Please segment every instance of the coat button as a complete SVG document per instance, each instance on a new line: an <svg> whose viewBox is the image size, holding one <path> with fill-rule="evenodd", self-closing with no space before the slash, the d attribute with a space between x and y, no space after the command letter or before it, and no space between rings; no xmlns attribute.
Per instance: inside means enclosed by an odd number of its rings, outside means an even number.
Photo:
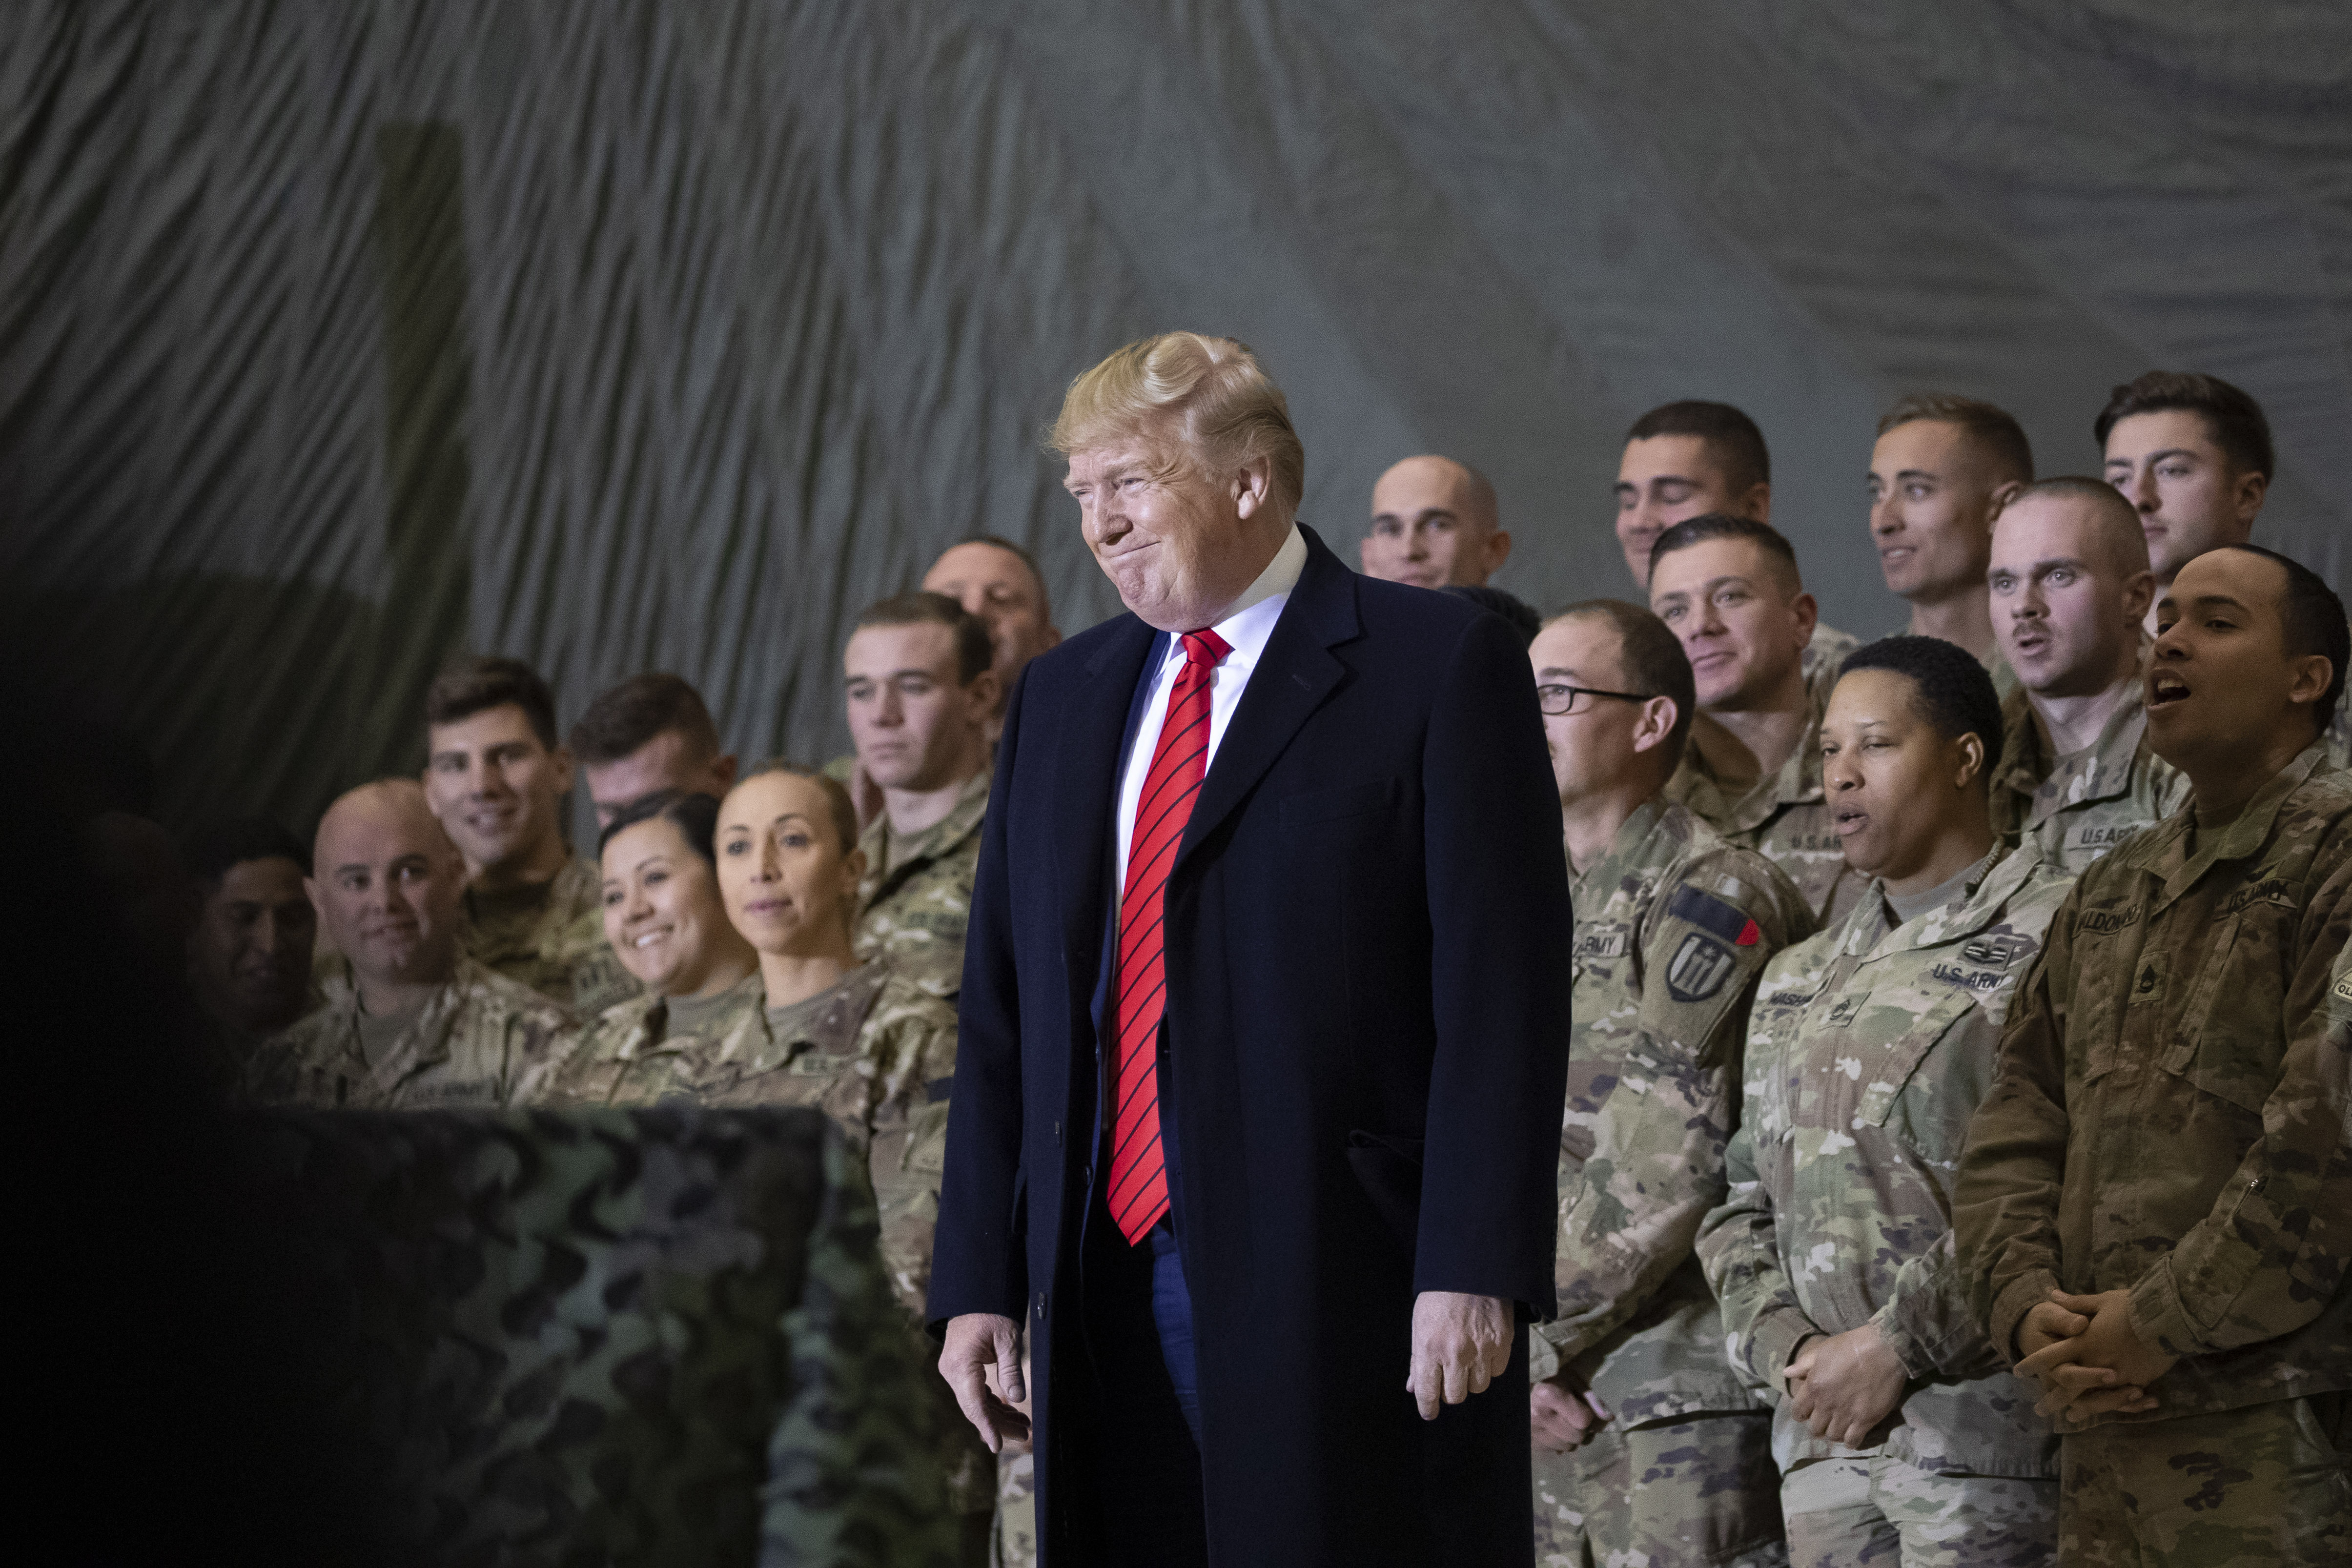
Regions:
<svg viewBox="0 0 2352 1568"><path fill-rule="evenodd" d="M1053 1123L1053 1135L1056 1146L1060 1147L1062 1144L1062 1123L1057 1120Z"/></svg>
<svg viewBox="0 0 2352 1568"><path fill-rule="evenodd" d="M1041 1319L1046 1315L1047 1308L1047 1294L1044 1291L1039 1291L1036 1295L1034 1311L1035 1316Z"/></svg>

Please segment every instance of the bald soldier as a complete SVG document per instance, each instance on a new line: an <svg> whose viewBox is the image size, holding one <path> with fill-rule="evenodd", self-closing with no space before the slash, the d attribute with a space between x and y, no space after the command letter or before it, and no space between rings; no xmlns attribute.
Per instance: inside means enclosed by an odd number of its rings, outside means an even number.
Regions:
<svg viewBox="0 0 2352 1568"><path fill-rule="evenodd" d="M1628 431L1614 490L1614 530L1636 588L1647 594L1653 547L1666 528L1693 517L1715 514L1769 524L1772 497L1769 448L1756 422L1733 404L1687 399L1659 406L1640 416ZM1801 660L1803 674L1818 703L1824 702L1843 659L1859 645L1857 638L1817 621Z"/></svg>
<svg viewBox="0 0 2352 1568"><path fill-rule="evenodd" d="M1771 859L1799 886L1819 922L1835 920L1855 905L1865 881L1848 865L1823 790L1819 736L1822 715L1833 679L1808 682L1801 661L1817 623L1814 601L1803 587L1792 545L1766 523L1716 514L1678 522L1660 536L1653 550L1650 607L1679 639L1694 671L1698 708L1688 747L1666 792L1732 843Z"/></svg>
<svg viewBox="0 0 2352 1568"><path fill-rule="evenodd" d="M638 988L611 951L602 926L600 867L572 854L563 833L562 806L572 782L574 755L558 741L552 695L543 679L518 659L465 656L438 674L426 694L427 763L423 779L431 808L465 859L463 946L467 953L488 967L587 1016L635 994Z"/></svg>
<svg viewBox="0 0 2352 1568"><path fill-rule="evenodd" d="M1696 704L1689 664L1672 632L1641 606L1601 599L1570 607L1540 630L1530 651L1561 812L1576 915L1570 1079L1559 1164L1559 1316L1531 1329L1530 1363L1536 1552L1540 1563L1646 1563L1655 1566L1784 1563L1768 1406L1725 1360L1720 1316L1692 1249L1699 1220L1725 1196L1724 1145L1739 1111L1741 1044L1754 988L1768 959L1813 929L1812 913L1789 878L1760 855L1732 846L1663 793L1687 738Z"/></svg>
<svg viewBox="0 0 2352 1568"><path fill-rule="evenodd" d="M1474 467L1450 457L1428 455L1403 458L1382 474L1372 491L1370 529L1360 548L1363 575L1422 587L1483 586L1510 555L1511 536L1499 527L1497 499L1492 484Z"/></svg>
<svg viewBox="0 0 2352 1568"><path fill-rule="evenodd" d="M2015 684L2000 663L1990 617L1985 580L1993 520L2006 502L2034 477L2030 441L2012 415L1990 403L1948 393L1932 392L1905 396L1881 418L1868 471L1869 526L1887 590L1910 603L1908 633L1937 637L1965 648L1993 674L1997 689L2005 697Z"/></svg>
<svg viewBox="0 0 2352 1568"><path fill-rule="evenodd" d="M1001 733L1005 703L1019 675L1032 659L1059 644L1063 635L1053 622L1048 591L1037 562L1030 551L1004 538L986 534L957 543L942 554L922 579L921 590L954 600L986 627L992 646L995 687L986 733L992 747Z"/></svg>
<svg viewBox="0 0 2352 1568"><path fill-rule="evenodd" d="M2186 797L2186 779L2149 748L2142 695L2143 616L2155 590L2146 540L2132 507L2108 484L2083 476L2060 476L2029 486L2004 507L1995 525L1988 580L1998 646L2021 688L2005 703L2002 754L1990 786L1994 830L2012 841L2031 836L2048 861L2070 875L2078 873L2120 841L2167 816Z"/></svg>
<svg viewBox="0 0 2352 1568"><path fill-rule="evenodd" d="M525 1084L551 1067L568 1040L572 1017L547 998L465 956L460 948L465 864L415 780L389 779L360 787L334 801L320 824L305 888L339 956L328 967L325 1005L253 1053L246 1075L247 1096L256 1102L357 1109L499 1107L513 1103Z"/></svg>
<svg viewBox="0 0 2352 1568"><path fill-rule="evenodd" d="M2352 940L2352 777L2326 763L2322 739L2352 648L2342 601L2309 570L2258 547L2228 544L2183 565L2163 600L2146 689L2150 743L2189 779L2189 803L2084 871L2053 922L2047 953L2024 987L1958 1171L1957 1227L1994 1347L2044 1391L2042 1406L2062 1433L2060 1545L2064 1562L2149 1568L2227 1568L2352 1562L2352 1496L2344 1464L2352 1437L2352 1052L2345 954Z"/></svg>

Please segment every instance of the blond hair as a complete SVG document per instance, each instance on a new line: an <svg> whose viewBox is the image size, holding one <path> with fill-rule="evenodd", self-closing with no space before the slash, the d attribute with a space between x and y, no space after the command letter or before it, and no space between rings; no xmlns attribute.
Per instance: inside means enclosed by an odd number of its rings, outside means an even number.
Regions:
<svg viewBox="0 0 2352 1568"><path fill-rule="evenodd" d="M1128 344L1073 381L1045 445L1061 456L1113 441L1138 438L1179 448L1171 457L1215 473L1228 472L1258 458L1269 465L1269 499L1283 516L1295 516L1304 490L1304 452L1281 391L1265 373L1248 347L1234 339L1173 331Z"/></svg>

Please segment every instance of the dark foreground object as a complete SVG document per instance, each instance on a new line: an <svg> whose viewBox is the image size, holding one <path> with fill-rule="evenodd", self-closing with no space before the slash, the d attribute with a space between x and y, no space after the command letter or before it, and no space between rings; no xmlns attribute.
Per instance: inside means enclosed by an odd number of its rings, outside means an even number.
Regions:
<svg viewBox="0 0 2352 1568"><path fill-rule="evenodd" d="M236 1142L242 1186L270 1224L278 1299L299 1303L298 1386L338 1448L337 1478L354 1559L406 1563L950 1563L953 1546L913 1346L876 1253L876 1210L862 1166L820 1112L662 1110L564 1113L256 1113Z"/></svg>

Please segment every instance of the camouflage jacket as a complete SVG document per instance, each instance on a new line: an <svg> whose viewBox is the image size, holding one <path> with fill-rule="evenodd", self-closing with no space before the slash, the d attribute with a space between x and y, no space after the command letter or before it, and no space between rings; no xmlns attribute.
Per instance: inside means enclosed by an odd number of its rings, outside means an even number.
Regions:
<svg viewBox="0 0 2352 1568"><path fill-rule="evenodd" d="M1804 1338L1875 1324L1910 1378L1901 1406L1873 1440L1898 1459L1931 1471L2019 1476L2054 1475L2055 1439L2033 1409L2036 1395L1996 1358L1953 1253L1950 1196L1970 1117L1990 1084L2000 1025L2068 884L2030 848L1988 855L1959 899L1895 926L1878 885L1844 922L1781 953L1766 969L1752 1011L1741 1125L1727 1149L1729 1197L1704 1221L1698 1250L1720 1301L1731 1360L1752 1376L1785 1393L1784 1368ZM1811 1435L1782 1404L1775 1413L1774 1451L1782 1467L1840 1451Z"/></svg>
<svg viewBox="0 0 2352 1568"><path fill-rule="evenodd" d="M2030 835L2046 861L2068 875L2077 875L2127 837L2159 821L2187 800L2186 777L2148 749L2145 740L2146 715L2142 698L2135 693L2112 715L2091 747L2053 761L2022 689L2005 704L2001 758L1990 783L1993 829L2013 844Z"/></svg>
<svg viewBox="0 0 2352 1568"><path fill-rule="evenodd" d="M270 1218L268 1288L285 1311L271 1343L289 1366L288 1388L333 1444L336 1544L352 1561L432 1563L828 1564L842 1568L950 1568L963 1561L936 1461L929 1355L872 1326L891 1311L863 1159L824 1116L809 1112L667 1110L443 1114L265 1113L236 1144L245 1205Z"/></svg>
<svg viewBox="0 0 2352 1568"><path fill-rule="evenodd" d="M572 1014L536 993L461 956L454 977L428 1000L380 1061L370 1062L362 1043L357 990L346 961L339 960L325 987L325 1004L256 1051L246 1063L243 1097L252 1102L348 1109L498 1108L520 1103L527 1088L571 1049L575 1024Z"/></svg>
<svg viewBox="0 0 2352 1568"><path fill-rule="evenodd" d="M861 841L868 870L859 887L859 916L854 938L859 958L886 957L895 970L936 996L951 998L960 991L965 941L991 776L985 769L968 783L950 813L907 844L898 862L881 870L888 827L887 813L868 826Z"/></svg>
<svg viewBox="0 0 2352 1568"><path fill-rule="evenodd" d="M1749 1002L1766 960L1790 942L1811 935L1812 915L1788 877L1759 854L1731 847L1685 809L1654 800L1637 810L1572 888L1577 913L1570 1085L1559 1170L1559 1317L1532 1329L1530 1377L1547 1378L1567 1363L1624 1424L1755 1406L1755 1396L1725 1361L1720 1315L1691 1248L1700 1219L1724 1197L1723 1149L1738 1111L1740 1064Z"/></svg>
<svg viewBox="0 0 2352 1568"><path fill-rule="evenodd" d="M463 903L465 920L460 941L467 955L485 966L590 1018L640 989L612 951L603 930L601 871L594 862L572 858L546 886L544 897L478 894L469 887Z"/></svg>
<svg viewBox="0 0 2352 1568"><path fill-rule="evenodd" d="M1690 746L1666 789L1667 799L1686 808L1735 847L1755 851L1779 866L1803 894L1818 925L1838 921L1860 901L1867 881L1848 867L1822 787L1820 727L1828 692L1823 688L1801 740L1781 767L1736 795L1708 769L1696 744Z"/></svg>
<svg viewBox="0 0 2352 1568"><path fill-rule="evenodd" d="M1818 623L1801 658L1801 670L1817 711L1825 709L1827 699L1842 672L1843 661L1862 645L1859 638L1823 623Z"/></svg>
<svg viewBox="0 0 2352 1568"><path fill-rule="evenodd" d="M2085 873L2055 919L2043 962L2027 983L2002 1045L1994 1092L1978 1114L1959 1186L1960 1226L1994 1344L2009 1354L2019 1320L2053 1284L2079 1293L2128 1289L2134 1328L2182 1360L2154 1384L2155 1410L2109 1420L2153 1420L2352 1387L2352 1322L2344 1284L2352 1240L2352 1053L2344 1033L2346 944L2352 939L2352 776L2327 767L2315 744L2259 792L2232 824L2192 838L2193 806L2125 844Z"/></svg>

